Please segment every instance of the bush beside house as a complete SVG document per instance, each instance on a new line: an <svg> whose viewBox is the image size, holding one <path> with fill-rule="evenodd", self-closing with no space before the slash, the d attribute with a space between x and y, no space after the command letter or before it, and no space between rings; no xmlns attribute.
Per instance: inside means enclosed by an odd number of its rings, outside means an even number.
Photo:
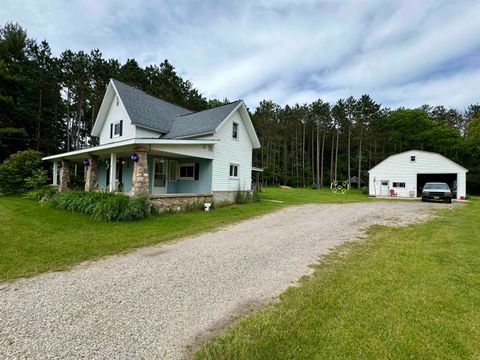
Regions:
<svg viewBox="0 0 480 360"><path fill-rule="evenodd" d="M48 200L46 204L54 208L81 213L91 216L95 221L127 221L138 220L147 217L151 211L151 206L147 195L141 195L132 197L121 194L105 192L90 191L90 192L72 190L64 193L57 193Z"/></svg>
<svg viewBox="0 0 480 360"><path fill-rule="evenodd" d="M5 194L12 194L21 193L30 190L36 189L45 185L48 180L47 172L42 167L41 153L34 150L25 150L13 154L0 165L0 193Z"/></svg>

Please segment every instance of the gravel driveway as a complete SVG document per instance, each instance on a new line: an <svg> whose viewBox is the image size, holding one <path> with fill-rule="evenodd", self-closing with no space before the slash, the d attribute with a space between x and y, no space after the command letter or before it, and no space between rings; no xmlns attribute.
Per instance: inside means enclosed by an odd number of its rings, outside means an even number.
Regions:
<svg viewBox="0 0 480 360"><path fill-rule="evenodd" d="M340 205L307 205L287 208L268 215L229 226L217 231L184 239L174 243L141 249L128 254L81 264L69 271L49 273L0 285L0 358L59 358L132 359L145 358L178 359L189 356L189 349L235 317L277 295L300 277L310 271L308 265L314 263L324 251L361 234L361 230L372 224L405 223L422 220L430 216L430 209L439 205L405 201L383 201Z"/></svg>

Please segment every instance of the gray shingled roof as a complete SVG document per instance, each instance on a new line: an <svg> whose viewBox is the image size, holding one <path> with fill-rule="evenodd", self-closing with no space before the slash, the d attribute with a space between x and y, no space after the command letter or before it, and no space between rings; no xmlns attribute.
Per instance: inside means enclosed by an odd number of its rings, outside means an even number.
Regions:
<svg viewBox="0 0 480 360"><path fill-rule="evenodd" d="M213 133L217 127L235 108L242 100L239 100L234 102L221 106L206 110L185 115L176 118L169 133L163 137L172 139L196 135L197 134L204 134Z"/></svg>
<svg viewBox="0 0 480 360"><path fill-rule="evenodd" d="M186 114L193 113L191 111L154 97L140 90L125 84L117 80L113 80L115 86L133 124L156 130L163 133L168 133L177 117Z"/></svg>
<svg viewBox="0 0 480 360"><path fill-rule="evenodd" d="M130 118L133 124L151 129L156 130L164 134L163 138L172 139L186 137L203 134L212 133L217 127L233 110L241 101L240 100L224 105L203 111L195 112L154 97L140 90L123 83L117 80L113 80L115 86Z"/></svg>

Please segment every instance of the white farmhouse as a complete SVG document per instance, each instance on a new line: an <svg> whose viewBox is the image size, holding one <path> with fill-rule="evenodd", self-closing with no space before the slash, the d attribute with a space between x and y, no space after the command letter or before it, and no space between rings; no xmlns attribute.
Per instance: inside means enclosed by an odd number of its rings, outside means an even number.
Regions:
<svg viewBox="0 0 480 360"><path fill-rule="evenodd" d="M103 189L114 192L123 192L128 194L147 193L161 204L171 202L183 204L187 201L208 201L212 199L231 199L236 191L250 191L252 175L252 150L261 146L245 105L241 100L203 111L192 111L157 98L117 80L111 80L108 86L91 134L99 139L98 146L45 157L44 159L53 163L53 182L62 192L69 188L69 173L73 166L85 166L85 190Z"/></svg>
<svg viewBox="0 0 480 360"><path fill-rule="evenodd" d="M376 196L420 197L424 185L428 182L444 182L448 184L458 199L463 199L466 195L466 174L468 170L449 159L437 153L415 150L412 150L392 155L369 170L369 196Z"/></svg>

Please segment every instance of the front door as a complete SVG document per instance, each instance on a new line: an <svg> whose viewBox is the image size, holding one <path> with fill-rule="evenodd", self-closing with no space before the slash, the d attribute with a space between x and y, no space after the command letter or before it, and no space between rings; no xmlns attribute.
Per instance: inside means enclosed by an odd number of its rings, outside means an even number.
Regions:
<svg viewBox="0 0 480 360"><path fill-rule="evenodd" d="M160 194L167 193L166 170L166 161L161 159L154 159L154 163L153 184L153 194Z"/></svg>

